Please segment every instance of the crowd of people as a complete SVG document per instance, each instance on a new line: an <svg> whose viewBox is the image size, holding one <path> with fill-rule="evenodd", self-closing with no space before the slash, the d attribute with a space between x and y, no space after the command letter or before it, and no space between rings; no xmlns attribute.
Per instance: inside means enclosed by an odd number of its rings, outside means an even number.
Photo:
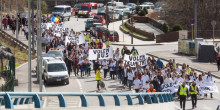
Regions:
<svg viewBox="0 0 220 110"><path fill-rule="evenodd" d="M213 81L212 77L211 72L205 73L198 74L195 70L190 68L190 65L185 64L180 65L176 63L175 59L171 59L166 63L159 58L149 57L146 58L145 65L143 66L137 64L136 67L132 67L128 64L124 64L123 59L125 54L135 56L139 55L138 51L134 47L130 50L125 45L121 50L118 48L114 50L112 58L108 59L101 60L99 59L92 61L89 60L89 49L96 49L111 48L111 41L102 42L102 40L92 36L88 33L83 33L84 35L85 43L79 45L75 42L65 43L66 36L77 36L81 34L81 32L76 32L72 29L68 32L63 32L58 36L54 34L52 29L48 29L44 28L42 32L42 45L43 49L46 53L52 49L59 49L63 52L64 56L64 60L68 69L69 76L73 75L82 77L87 76L87 77L91 76L91 71L94 70L96 76L97 84L97 90L100 90L100 81L107 80L108 75L112 81L117 79L126 87L130 90L134 89L136 93L141 92L161 92L162 90L161 85L165 83L177 83L181 82L183 85L187 82L193 82L193 84L200 83L209 82ZM9 25L14 34L15 28L16 21L15 17L8 16L3 18L4 29L6 30ZM28 40L28 32L27 19L19 17L19 30L23 25L23 30ZM42 16L42 23L47 23L51 22L51 18L47 16ZM180 91L184 89L180 87L177 93L179 96L184 95ZM193 103L193 108L197 105ZM102 78L102 73L104 75ZM212 97L212 93L210 96ZM35 34L36 36L36 29Z"/></svg>

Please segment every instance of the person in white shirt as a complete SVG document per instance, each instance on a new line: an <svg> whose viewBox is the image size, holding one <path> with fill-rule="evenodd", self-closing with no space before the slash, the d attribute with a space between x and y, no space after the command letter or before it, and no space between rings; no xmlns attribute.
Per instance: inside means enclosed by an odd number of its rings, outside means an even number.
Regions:
<svg viewBox="0 0 220 110"><path fill-rule="evenodd" d="M124 81L123 82L124 86L127 86L127 79L128 77L127 72L128 70L127 65L124 65L124 69L121 71L124 71L123 78L124 76Z"/></svg>
<svg viewBox="0 0 220 110"><path fill-rule="evenodd" d="M116 62L114 60L113 61L111 57L109 61L110 75L111 79L113 79L113 81L116 73Z"/></svg>
<svg viewBox="0 0 220 110"><path fill-rule="evenodd" d="M108 72L108 68L109 64L105 58L104 61L103 60L102 64L104 71L104 78L106 78Z"/></svg>
<svg viewBox="0 0 220 110"><path fill-rule="evenodd" d="M135 77L135 81L134 79L133 83L136 94L137 93L140 91L141 85L141 81L137 78L139 77Z"/></svg>
<svg viewBox="0 0 220 110"><path fill-rule="evenodd" d="M148 75L147 76L147 72L144 72L144 74L141 79L141 82L144 87L146 83L147 80L148 82L150 79Z"/></svg>
<svg viewBox="0 0 220 110"><path fill-rule="evenodd" d="M61 41L57 47L58 48L62 50L63 52L65 48L64 49L64 45L62 45Z"/></svg>
<svg viewBox="0 0 220 110"><path fill-rule="evenodd" d="M132 72L133 71L129 68L127 72L128 77L129 89L130 91L131 89L131 87L133 83L134 75Z"/></svg>
<svg viewBox="0 0 220 110"><path fill-rule="evenodd" d="M147 89L151 88L150 87L149 82L147 80L143 86L142 85L143 93L146 93Z"/></svg>
<svg viewBox="0 0 220 110"><path fill-rule="evenodd" d="M205 81L209 83L210 83L214 82L212 78L211 72L209 71L207 76L206 77ZM210 98L214 98L213 97L212 95L214 94L210 93ZM207 97L207 94L204 95Z"/></svg>
<svg viewBox="0 0 220 110"><path fill-rule="evenodd" d="M176 80L173 82L176 83L181 82L181 84L184 80L182 77L181 78L179 74L177 74Z"/></svg>

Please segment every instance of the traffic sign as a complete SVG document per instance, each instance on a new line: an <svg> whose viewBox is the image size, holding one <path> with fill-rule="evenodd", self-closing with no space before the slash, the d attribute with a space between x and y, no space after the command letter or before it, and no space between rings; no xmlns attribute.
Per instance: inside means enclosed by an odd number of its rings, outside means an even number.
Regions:
<svg viewBox="0 0 220 110"><path fill-rule="evenodd" d="M19 7L18 12L23 13L24 12L24 8L20 8Z"/></svg>
<svg viewBox="0 0 220 110"><path fill-rule="evenodd" d="M215 26L216 25L216 21L214 20L210 23Z"/></svg>
<svg viewBox="0 0 220 110"><path fill-rule="evenodd" d="M191 20L190 18L190 23L193 24L195 23L195 19L193 17Z"/></svg>

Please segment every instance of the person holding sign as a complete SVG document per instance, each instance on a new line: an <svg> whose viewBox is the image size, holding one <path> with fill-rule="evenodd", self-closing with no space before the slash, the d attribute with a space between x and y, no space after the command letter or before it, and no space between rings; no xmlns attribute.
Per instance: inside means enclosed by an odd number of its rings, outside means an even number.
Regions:
<svg viewBox="0 0 220 110"><path fill-rule="evenodd" d="M180 87L179 85L178 91L179 92L177 92L180 99L180 104L181 110L183 107L183 110L185 110L186 97L188 96L188 88L186 86L186 82L184 81Z"/></svg>
<svg viewBox="0 0 220 110"><path fill-rule="evenodd" d="M195 81L193 81L191 86L190 87L189 91L190 91L191 98L192 102L192 109L196 108L197 106L196 107L197 99L197 95L199 92L199 90L197 86L196 85Z"/></svg>

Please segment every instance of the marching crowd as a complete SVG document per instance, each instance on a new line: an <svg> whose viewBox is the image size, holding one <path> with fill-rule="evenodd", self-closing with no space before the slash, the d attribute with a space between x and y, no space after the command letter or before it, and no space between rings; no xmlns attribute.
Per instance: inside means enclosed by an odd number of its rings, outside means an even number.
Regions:
<svg viewBox="0 0 220 110"><path fill-rule="evenodd" d="M114 50L113 54L113 58L107 59L102 60L98 59L94 61L90 61L88 57L89 55L89 49L93 49L112 48L109 40L103 43L101 39L94 38L88 33L83 33L85 37L84 36L86 43L78 45L76 42L72 42L65 44L66 36L70 36L72 35L77 36L81 34L80 32L76 32L72 29L68 32L61 33L60 37L53 33L53 30L49 29L43 29L42 36L42 46L46 53L52 48L55 49L59 49L63 52L64 56L64 60L67 66L69 75L74 74L75 76L79 76L79 71L81 77L87 76L87 77L91 76L91 71L94 70L95 72L97 83L97 89L100 90L100 82L104 80L109 76L112 80L119 79L122 84L130 90L134 89L137 93L140 92L162 92L161 85L165 83L178 83L180 82L184 84L186 82L193 82L193 86L197 83L211 82L213 81L211 72L199 74L193 69L190 68L190 65L185 64L180 65L176 63L175 59L170 59L168 63L163 62L160 58L148 57L146 58L146 62L145 66L141 66L137 64L136 67L132 67L128 64L124 64L123 59L125 54L134 56L139 55L138 51L133 47L130 51L125 45L121 50L118 48ZM7 29L8 24L14 33L15 30L14 26L15 22L15 19L8 16L3 19L4 29ZM183 95L187 95L185 88L180 87L177 93L179 96ZM47 17L42 17L42 21L45 23L52 21ZM28 33L27 30L26 24L23 24L25 36ZM105 75L102 78L102 69ZM193 109L197 105L193 103ZM26 22L21 19L22 23L26 23ZM182 93L184 89L186 92ZM106 43L106 46L103 44ZM212 97L212 93L210 96Z"/></svg>

